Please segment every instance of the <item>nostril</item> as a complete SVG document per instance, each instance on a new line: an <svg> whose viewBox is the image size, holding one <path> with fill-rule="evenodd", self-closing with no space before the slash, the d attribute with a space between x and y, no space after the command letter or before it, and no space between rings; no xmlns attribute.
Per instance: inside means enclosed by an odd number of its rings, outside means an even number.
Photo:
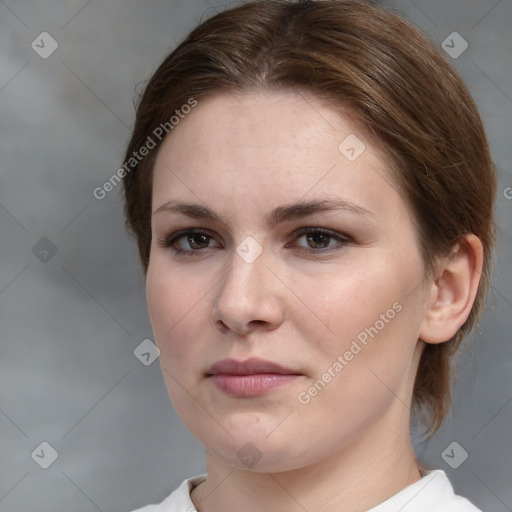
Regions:
<svg viewBox="0 0 512 512"><path fill-rule="evenodd" d="M250 326L258 326L265 325L268 323L262 320L254 320L249 323Z"/></svg>
<svg viewBox="0 0 512 512"><path fill-rule="evenodd" d="M229 327L221 320L216 320L215 322L215 326L220 332L224 333L228 331L229 331Z"/></svg>

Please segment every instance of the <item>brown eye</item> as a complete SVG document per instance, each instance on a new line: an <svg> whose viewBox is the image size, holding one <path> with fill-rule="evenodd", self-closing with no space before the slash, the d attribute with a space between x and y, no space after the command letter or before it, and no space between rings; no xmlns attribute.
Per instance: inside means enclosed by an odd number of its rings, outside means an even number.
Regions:
<svg viewBox="0 0 512 512"><path fill-rule="evenodd" d="M208 247L209 242L211 237L207 235L198 233L199 234L193 234L187 235L187 241L189 245L192 249L201 249L207 247Z"/></svg>
<svg viewBox="0 0 512 512"><path fill-rule="evenodd" d="M306 239L308 244L313 248L324 248L329 246L329 241L333 238L329 235L322 233L317 232L310 234L306 235Z"/></svg>
<svg viewBox="0 0 512 512"><path fill-rule="evenodd" d="M344 247L351 240L349 236L327 230L323 228L303 228L295 234L295 245L300 248L314 252L323 252L321 251L340 249Z"/></svg>
<svg viewBox="0 0 512 512"><path fill-rule="evenodd" d="M213 236L202 230L188 229L184 229L166 236L159 240L158 244L162 247L168 248L177 255L201 255L205 253L205 249L217 248L221 247L216 241Z"/></svg>

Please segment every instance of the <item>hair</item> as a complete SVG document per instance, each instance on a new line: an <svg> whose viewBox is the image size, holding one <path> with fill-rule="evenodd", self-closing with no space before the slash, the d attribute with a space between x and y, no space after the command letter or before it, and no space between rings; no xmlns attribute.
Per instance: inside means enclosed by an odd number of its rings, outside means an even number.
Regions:
<svg viewBox="0 0 512 512"><path fill-rule="evenodd" d="M379 143L392 163L390 172L409 207L416 226L418 242L426 270L432 272L439 257L448 255L454 244L468 234L474 234L481 240L484 250L484 263L476 298L467 321L451 339L441 344L425 344L414 385L412 407L433 435L450 409L451 358L482 312L489 285L492 254L496 230L493 215L493 204L496 191L496 174L483 124L471 95L453 67L432 42L407 21L372 2L360 0L334 0L312 1L261 0L246 3L211 17L194 29L161 64L148 83L138 105L135 126L123 160L131 165L124 178L125 216L128 229L136 238L143 270L146 274L150 258L152 185L153 166L162 140L154 141L157 126L165 126L168 134L171 130L169 119L185 105L215 93L288 90L311 93L337 107L348 108L372 138ZM138 151L150 141L156 147L141 158Z"/></svg>

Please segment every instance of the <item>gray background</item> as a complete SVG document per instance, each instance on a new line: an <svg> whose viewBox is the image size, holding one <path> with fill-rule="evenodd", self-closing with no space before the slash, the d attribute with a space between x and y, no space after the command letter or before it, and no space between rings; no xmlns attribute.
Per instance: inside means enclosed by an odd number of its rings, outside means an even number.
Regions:
<svg viewBox="0 0 512 512"><path fill-rule="evenodd" d="M125 511L162 499L185 478L204 472L203 449L183 427L169 403L157 360L147 367L134 356L134 349L146 338L152 339L135 245L124 232L119 187L100 201L91 192L117 171L134 117L133 95L168 52L202 19L225 7L219 2L205 1L6 0L0 2L0 160L2 183L0 191L0 297L2 342L0 364L0 512ZM447 471L457 490L486 511L512 511L511 374L512 256L512 172L512 65L512 0L446 1L398 0L385 3L426 30L438 45L455 30L470 44L467 50L453 62L468 83L486 123L500 178L496 209L501 226L493 289L486 315L460 355L453 414L428 444L413 434L420 460ZM457 469L452 469L440 455L454 440L468 452L468 459ZM43 30L49 32L60 46L45 60L30 47ZM39 459L30 455L45 440L58 452L58 459L46 470L35 463L49 457L48 449ZM456 446L455 460L464 453Z"/></svg>

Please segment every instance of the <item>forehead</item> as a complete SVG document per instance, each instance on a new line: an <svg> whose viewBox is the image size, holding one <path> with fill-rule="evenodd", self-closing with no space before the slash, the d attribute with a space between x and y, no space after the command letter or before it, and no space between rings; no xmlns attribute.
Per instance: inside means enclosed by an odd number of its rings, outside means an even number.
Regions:
<svg viewBox="0 0 512 512"><path fill-rule="evenodd" d="M241 94L218 94L199 101L198 106L187 115L163 142L155 164L153 188L153 203L155 207L171 199L190 199L221 204L227 201L240 206L252 204L278 203L285 198L290 200L322 198L326 195L336 195L367 206L400 199L389 173L389 165L384 153L368 140L361 126L349 112L333 108L312 95L289 91L274 92L253 92Z"/></svg>
<svg viewBox="0 0 512 512"><path fill-rule="evenodd" d="M210 152L218 158L225 156L222 151L225 147L232 156L242 146L245 152L252 149L256 154L263 144L267 150L270 147L284 151L293 147L293 153L312 153L311 150L319 147L323 150L351 134L364 138L364 128L356 121L356 117L348 108L329 106L327 101L305 92L286 90L269 92L253 90L242 93L217 93L200 100L197 107L186 116L167 138L163 145L173 146L175 151L185 143L185 149L196 149L203 154ZM172 139L180 138L174 145Z"/></svg>

